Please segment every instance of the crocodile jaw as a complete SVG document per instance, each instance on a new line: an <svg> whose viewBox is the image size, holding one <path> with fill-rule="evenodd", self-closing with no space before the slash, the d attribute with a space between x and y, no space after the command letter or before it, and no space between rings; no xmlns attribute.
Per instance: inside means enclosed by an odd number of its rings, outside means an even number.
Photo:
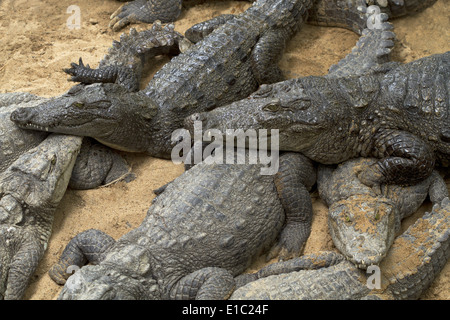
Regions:
<svg viewBox="0 0 450 320"><path fill-rule="evenodd" d="M385 256L394 240L395 232L395 223L394 223L396 211L392 202L387 199L378 199L367 195L361 196L356 195L335 203L329 208L329 226L333 241L336 247L351 261L360 268L364 269L371 265L378 265Z"/></svg>

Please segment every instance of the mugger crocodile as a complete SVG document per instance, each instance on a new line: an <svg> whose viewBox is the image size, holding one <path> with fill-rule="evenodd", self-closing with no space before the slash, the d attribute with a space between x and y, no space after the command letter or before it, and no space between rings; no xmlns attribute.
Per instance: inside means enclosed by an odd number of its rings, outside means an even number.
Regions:
<svg viewBox="0 0 450 320"><path fill-rule="evenodd" d="M48 131L26 130L19 128L10 120L10 116L13 111L19 108L29 108L49 100L26 92L0 93L0 173L4 171L16 160L24 153L40 144L50 134ZM128 165L124 159L116 152L107 147L96 142L89 138L84 138L79 156L77 158L69 183L69 187L73 189L90 189L113 182L119 179L124 179L128 181L133 178Z"/></svg>
<svg viewBox="0 0 450 320"><path fill-rule="evenodd" d="M426 199L428 194L432 203L440 203L446 197L450 197L444 180L436 170L427 178L417 184L409 186L387 185L375 186L371 188L361 183L357 176L359 170L374 163L376 159L359 158L346 161L336 167L319 165L317 183L320 198L329 206L328 219L329 230L335 246L346 258L360 268L366 268L371 265L378 265L386 255L400 229L402 220L416 212Z"/></svg>
<svg viewBox="0 0 450 320"><path fill-rule="evenodd" d="M434 205L431 212L426 213L412 225L401 235L396 238L386 257L381 263L378 271L374 270L369 273L358 268L343 256L335 252L321 252L269 265L255 273L238 276L235 280L242 286L233 293L230 299L296 299L323 299L338 300L361 299L394 299L398 300L417 299L430 286L447 262L450 256L450 198L446 198Z"/></svg>
<svg viewBox="0 0 450 320"><path fill-rule="evenodd" d="M123 85L112 83L98 83L86 86L80 85L74 87L65 94L33 108L19 109L12 113L11 119L22 128L36 128L62 133L89 136L111 147L130 152L145 152L155 157L170 158L172 147L171 135L173 131L182 127L184 118L193 113L209 110L246 97L257 89L260 83L271 83L282 80L282 74L276 63L284 49L286 41L299 29L307 15L307 9L311 6L312 0L258 0L246 11L225 22L202 40L175 57L161 68L144 89L137 92L129 92ZM115 59L120 66L140 64L142 51L147 52L148 41L144 43L133 41L133 37L139 37L139 33L131 32L125 44L136 47L116 51ZM106 76L105 81L115 82L117 77L111 75L114 69L104 73L72 64L74 77L80 76L83 82L102 82ZM114 43L118 48L121 43ZM93 79L88 79L90 73Z"/></svg>
<svg viewBox="0 0 450 320"><path fill-rule="evenodd" d="M386 13L393 17L399 17L408 14L414 13L434 4L437 0L335 0L315 0L314 5L309 11L308 23L331 26L353 26L355 22L350 19L348 23L344 23L340 18L330 18L330 16L336 16L336 11L341 12L342 16L347 15L349 7L355 8L358 6L378 5ZM182 11L182 0L134 0L122 6L111 15L111 20L109 26L116 31L121 29L131 23L143 22L146 23L152 23L159 19L162 22L172 22L176 20Z"/></svg>
<svg viewBox="0 0 450 320"><path fill-rule="evenodd" d="M0 175L0 299L20 299L23 295L29 281L45 252L52 228L54 212L65 192L71 175L74 164L82 144L82 137L52 134L36 147L25 152Z"/></svg>
<svg viewBox="0 0 450 320"><path fill-rule="evenodd" d="M244 271L256 257L267 252L269 256L278 255L285 259L300 255L304 244L309 235L312 215L312 205L309 190L315 182L316 172L311 161L297 152L280 155L279 172L274 175L260 175L261 164L225 164L200 162L170 183L151 206L142 224L116 241L103 232L93 229L80 233L72 239L64 250L58 262L49 272L52 279L61 284L66 283L58 299L226 299L234 289L233 277ZM71 267L77 266L82 268L69 277ZM92 264L83 266L87 261Z"/></svg>
<svg viewBox="0 0 450 320"><path fill-rule="evenodd" d="M355 157L374 157L380 160L360 172L359 177L362 182L369 186L381 183L414 184L430 175L436 162L446 166L450 165L450 113L449 108L450 52L430 56L405 64L389 62L389 53L393 45L393 33L382 25L379 34L379 47L364 47L365 38L377 30L369 30L363 35L354 51L330 70L329 75L304 77L262 86L248 98L208 112L193 115L186 119L186 127L192 131L195 121L202 121L202 127L205 134L212 128L226 133L226 129L267 129L279 129L279 150L301 152L313 160L323 164L336 164Z"/></svg>

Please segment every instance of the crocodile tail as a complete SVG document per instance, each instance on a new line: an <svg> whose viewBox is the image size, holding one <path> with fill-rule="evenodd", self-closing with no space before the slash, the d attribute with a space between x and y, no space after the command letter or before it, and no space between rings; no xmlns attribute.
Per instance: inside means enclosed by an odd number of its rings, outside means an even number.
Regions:
<svg viewBox="0 0 450 320"><path fill-rule="evenodd" d="M362 32L362 34L355 46L350 53L336 64L330 67L328 76L336 77L340 77L356 75L361 75L371 71L378 70L384 65L390 62L390 55L394 46L395 36L394 32L392 32L393 26L388 20L388 15L380 11L379 7L375 6L371 6L367 9L361 9L366 15L366 26Z"/></svg>
<svg viewBox="0 0 450 320"><path fill-rule="evenodd" d="M389 253L380 265L381 272L387 277L388 283L387 289L395 299L417 299L431 284L446 264L450 256L450 202L449 198L445 198L441 203L433 206L432 211L427 213L395 240Z"/></svg>

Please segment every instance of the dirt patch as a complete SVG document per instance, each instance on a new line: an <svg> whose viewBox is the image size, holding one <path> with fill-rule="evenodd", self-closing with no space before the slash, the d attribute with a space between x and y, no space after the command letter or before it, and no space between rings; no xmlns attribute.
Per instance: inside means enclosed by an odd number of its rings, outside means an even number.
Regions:
<svg viewBox="0 0 450 320"><path fill-rule="evenodd" d="M70 0L6 0L0 2L0 30L1 36L0 57L0 92L24 91L48 97L60 94L68 90L73 84L67 81L68 76L61 71L80 57L95 68L114 40L119 40L120 34L108 29L109 17L122 3L112 0L79 0L75 3ZM90 228L95 228L105 231L116 239L140 224L154 196L152 190L175 178L183 172L183 168L169 161L152 158L144 155L124 154L137 176L136 180L128 184L120 183L104 188L86 191L68 190L56 212L53 232L48 249L25 295L25 299L55 299L61 288L50 280L47 271L58 258L67 242L77 233ZM329 67L344 57L356 43L358 36L347 30L306 25L289 44L280 64L287 78L326 74ZM450 12L445 0L438 0L434 6L419 14L393 21L399 40L392 56L397 61L406 62L435 53L441 53L450 50L449 20ZM175 25L177 31L183 32L193 24L223 13L240 13L251 5L244 1L197 1L188 3L182 15ZM334 249L328 230L325 204L313 193L315 213L311 236L306 245L305 253ZM450 269L448 264L440 276L422 298L427 299L450 299L449 287ZM81 8L81 29L69 29L66 22L72 13L67 13L67 8L74 3ZM147 24L132 25L138 30L148 29ZM155 68L159 67L167 60L162 60ZM423 213L423 208L416 217Z"/></svg>

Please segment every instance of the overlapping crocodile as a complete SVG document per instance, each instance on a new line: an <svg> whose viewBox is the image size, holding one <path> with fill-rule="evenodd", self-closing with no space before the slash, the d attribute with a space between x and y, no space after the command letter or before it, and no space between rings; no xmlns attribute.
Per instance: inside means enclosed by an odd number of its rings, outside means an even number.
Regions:
<svg viewBox="0 0 450 320"><path fill-rule="evenodd" d="M50 133L46 131L26 130L18 128L10 119L10 114L15 110L19 108L29 108L49 100L46 98L40 97L28 93L16 92L10 93L0 94L0 173L4 171L16 160L24 153L40 144ZM73 189L89 189L97 187L101 185L107 184L122 178L128 180L132 179L129 166L119 154L106 147L87 138L83 142L79 156L72 171L71 179L68 185Z"/></svg>
<svg viewBox="0 0 450 320"><path fill-rule="evenodd" d="M346 258L360 268L365 268L371 265L378 265L386 255L401 227L401 220L415 213L429 195L432 203L439 203L449 195L445 182L438 172L434 171L432 175L417 184L405 187L396 185L382 185L370 188L360 182L357 176L359 170L374 163L376 159L360 158L346 161L335 168L328 166L319 166L317 184L320 197L329 207L328 218L329 229L335 246Z"/></svg>
<svg viewBox="0 0 450 320"><path fill-rule="evenodd" d="M15 112L11 119L24 128L31 127L51 131L89 136L112 147L127 151L144 152L160 157L169 157L172 146L171 135L174 130L180 128L184 117L195 112L212 109L247 96L257 88L258 84L278 81L283 77L274 62L282 50L286 41L300 25L307 9L311 6L311 1L296 1L291 8L285 1L261 0L245 12L235 18L222 21L222 25L218 27L201 41L173 59L158 72L146 88L136 93L130 93L125 89L136 90L142 66L146 59L164 50L175 53L184 39L170 27L161 28L156 24L151 30L122 36L121 42L116 42L97 70L81 65L72 64L72 68L66 71L73 75L73 80L86 83L108 81L122 85L100 84L89 86L75 86L67 93L35 108ZM389 44L392 36L387 30L386 15L379 15L385 20L380 20L382 31L366 30L365 35L358 45L365 50L359 50L358 62L365 59L383 60L389 51ZM357 19L356 26L374 15L363 8L350 10L347 6L336 17L329 16L334 22L342 20L341 24L346 24L350 18ZM350 70L350 64L344 61L340 64ZM365 68L374 64L363 60ZM264 19L275 22L271 26ZM260 24L253 23L258 19L262 20ZM207 21L202 26L209 25Z"/></svg>
<svg viewBox="0 0 450 320"><path fill-rule="evenodd" d="M389 39L393 32L380 33L385 39L385 49L360 52L361 46L330 70L328 76L312 76L289 80L270 85L264 85L248 98L202 114L195 114L186 120L186 126L192 131L194 121L202 121L203 130L215 129L225 133L227 129L279 129L279 150L300 152L321 164L335 164L358 156L379 158L378 162L360 172L359 177L367 186L382 183L413 184L429 176L436 162L446 166L450 165L450 122L449 99L450 52L429 56L404 65L385 60L394 43ZM363 53L372 52L372 56Z"/></svg>
<svg viewBox="0 0 450 320"><path fill-rule="evenodd" d="M51 234L54 212L64 194L70 179L73 167L82 143L81 137L52 134L36 147L25 152L0 175L0 299L19 299L23 296L24 292L46 249Z"/></svg>
<svg viewBox="0 0 450 320"><path fill-rule="evenodd" d="M57 264L48 273L57 283L64 283L72 270L80 269L69 277L60 295L59 299L226 299L234 289L233 277L244 271L255 257L269 249L269 256L279 254L286 259L300 254L304 243L309 235L313 205L308 190L315 182L315 170L310 160L300 154L288 153L280 156L280 171L274 176L260 174L261 164L208 164L204 162L196 165L169 184L151 206L142 224L116 241L104 233L93 229L80 233L70 241ZM82 266L89 261L94 265Z"/></svg>
<svg viewBox="0 0 450 320"><path fill-rule="evenodd" d="M154 156L166 158L170 157L172 147L171 136L174 130L181 128L185 117L195 112L205 111L244 98L257 89L259 84L276 82L282 79L282 74L276 63L287 41L301 25L311 4L311 0L258 0L249 9L218 27L204 39L175 57L160 70L143 90L136 92L130 92L121 85L108 83L74 87L65 94L33 108L15 110L11 119L23 128L39 128L55 132L90 136L109 146L126 151L145 152ZM136 58L133 53L140 49L123 50L133 55L115 55L118 65L135 64L142 56ZM73 66L75 76L79 75L86 82L86 72L92 72L93 81L102 81L92 69L81 66ZM110 72L103 74L111 81L115 81L117 77L110 77ZM146 51L145 44L140 48ZM128 36L133 38L133 32Z"/></svg>
<svg viewBox="0 0 450 320"><path fill-rule="evenodd" d="M353 17L348 20L348 23L344 23L340 18L330 19L330 14L335 17L337 12L341 15L347 15L349 7L356 8L357 6L378 5L386 13L391 17L398 17L416 12L425 8L433 4L436 0L372 0L315 0L314 5L309 11L309 23L331 26L342 26L354 29L355 22ZM131 23L143 22L146 23L152 23L159 19L162 22L174 22L179 16L182 9L182 0L135 0L122 6L111 15L111 21L109 25L116 31Z"/></svg>
<svg viewBox="0 0 450 320"><path fill-rule="evenodd" d="M430 285L445 265L450 256L450 198L445 198L442 202L434 205L432 211L425 214L412 225L401 235L396 238L386 257L381 263L378 270L374 269L368 273L358 268L341 254L334 252L325 252L309 255L270 265L253 274L242 275L236 279L242 286L233 293L230 299L329 299L333 300L366 299L396 299L400 300L417 299Z"/></svg>

